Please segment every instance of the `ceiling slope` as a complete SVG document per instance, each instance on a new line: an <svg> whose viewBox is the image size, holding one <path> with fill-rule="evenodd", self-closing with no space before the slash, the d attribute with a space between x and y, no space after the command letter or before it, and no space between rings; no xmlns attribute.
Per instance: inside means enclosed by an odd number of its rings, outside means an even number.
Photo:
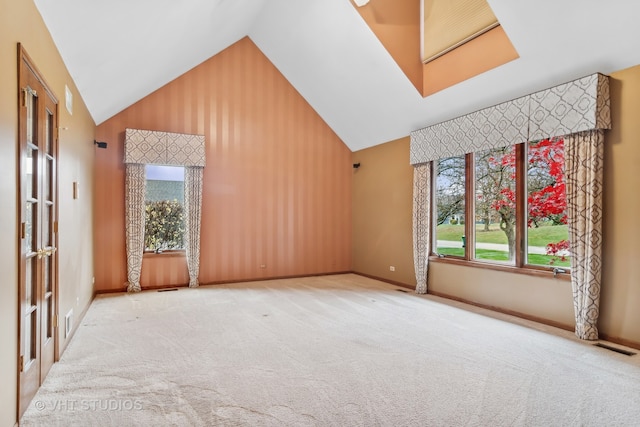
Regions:
<svg viewBox="0 0 640 427"><path fill-rule="evenodd" d="M596 72L610 73L640 63L640 52L635 41L640 40L640 2L621 0L606 2L598 0L488 0L521 58L423 99L411 84L348 0L185 0L178 2L166 0L115 0L107 2L89 2L85 0L35 0L68 68L96 122L100 123L243 37L247 34L345 143L354 151L406 136L413 130Z"/></svg>
<svg viewBox="0 0 640 427"><path fill-rule="evenodd" d="M128 0L91 1L82 0L34 0L94 120L99 124L244 37L266 0Z"/></svg>
<svg viewBox="0 0 640 427"><path fill-rule="evenodd" d="M397 131L397 118L402 120L407 111L418 108L423 99L348 0L302 1L280 0L270 0L269 7L265 9L248 34L254 42L338 135L353 151L401 136Z"/></svg>

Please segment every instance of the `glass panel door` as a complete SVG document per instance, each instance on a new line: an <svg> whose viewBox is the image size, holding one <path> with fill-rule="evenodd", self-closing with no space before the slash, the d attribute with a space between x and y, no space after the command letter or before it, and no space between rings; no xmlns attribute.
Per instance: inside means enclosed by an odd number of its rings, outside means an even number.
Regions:
<svg viewBox="0 0 640 427"><path fill-rule="evenodd" d="M43 83L25 52L21 48L20 53L19 82L20 86L19 131L20 155L18 189L20 197L20 226L19 245L20 251L19 292L20 310L19 333L20 344L18 413L21 417L55 360L56 350L57 312L57 258L56 253L57 231L57 185L56 181L57 131L57 101Z"/></svg>

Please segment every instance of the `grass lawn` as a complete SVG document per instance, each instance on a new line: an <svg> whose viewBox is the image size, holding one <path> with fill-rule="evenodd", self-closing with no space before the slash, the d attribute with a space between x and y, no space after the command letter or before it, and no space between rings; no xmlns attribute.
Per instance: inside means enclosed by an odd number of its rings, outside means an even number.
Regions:
<svg viewBox="0 0 640 427"><path fill-rule="evenodd" d="M567 225L557 225L555 226L543 226L536 228L528 228L528 242L529 246L533 246L546 247L547 243L556 242L568 238L568 230ZM492 243L507 244L507 239L505 233L499 229L499 224L492 224L489 231L484 231L484 225L476 225L476 241L482 243ZM437 240L461 241L461 237L465 234L464 229L464 225L456 225L444 224L437 227Z"/></svg>
<svg viewBox="0 0 640 427"><path fill-rule="evenodd" d="M529 254L528 259L529 264L538 265L552 265L555 267L570 267L570 262L568 257L566 261L556 260L553 264L549 264L553 257L547 255ZM482 249L476 249L476 258L482 260L500 261L504 262L508 261L508 252ZM451 255L463 257L464 255L464 248L439 248L437 252L444 255Z"/></svg>

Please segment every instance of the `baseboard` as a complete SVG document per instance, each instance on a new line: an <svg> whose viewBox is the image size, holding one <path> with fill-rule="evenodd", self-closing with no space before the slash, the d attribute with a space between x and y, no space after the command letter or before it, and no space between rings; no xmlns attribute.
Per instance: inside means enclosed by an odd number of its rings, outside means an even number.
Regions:
<svg viewBox="0 0 640 427"><path fill-rule="evenodd" d="M176 288L181 288L188 287L188 284L173 284L169 285L146 286L141 288L141 291L150 291L167 289ZM96 295L107 294L126 293L127 291L126 287L121 289L110 289L96 290L95 293Z"/></svg>
<svg viewBox="0 0 640 427"><path fill-rule="evenodd" d="M189 286L187 282L183 284L163 285L147 286L140 289L143 291L149 291L169 289L178 288L186 288Z"/></svg>
<svg viewBox="0 0 640 427"><path fill-rule="evenodd" d="M395 281L389 279L383 278L368 274L355 271L351 272L351 273L355 274L372 279L391 284L397 286L415 291L415 285L409 285L401 282Z"/></svg>
<svg viewBox="0 0 640 427"><path fill-rule="evenodd" d="M94 299L96 294L94 292L90 300L83 310L77 318L76 322L69 335L64 341L60 347L55 361L59 361L59 360L74 336L76 331L84 318Z"/></svg>
<svg viewBox="0 0 640 427"><path fill-rule="evenodd" d="M459 302L473 306L504 314L509 315L531 321L569 331L573 331L574 327L546 319L533 316L499 307L478 303L462 298L434 291L428 290L426 294L446 299ZM354 271L353 273L376 280L388 283L393 285L412 290L415 290L415 286L408 285L404 283L382 278L364 273ZM619 342L620 344L635 348L627 342L626 344Z"/></svg>
<svg viewBox="0 0 640 427"><path fill-rule="evenodd" d="M572 332L574 331L574 327L572 326L546 319L499 307L480 303L442 293L429 290L427 294L455 301L481 308L500 313L531 321L564 330Z"/></svg>
<svg viewBox="0 0 640 427"><path fill-rule="evenodd" d="M275 280L290 279L310 277L317 277L333 275L344 274L348 274L353 273L350 271L336 271L338 272L316 273L312 274L294 275L268 277L250 278L244 279L228 280L214 281L205 283L201 283L202 286L213 285L219 285L236 283L251 282L264 281Z"/></svg>
<svg viewBox="0 0 640 427"><path fill-rule="evenodd" d="M338 271L336 272L332 272L297 275L292 275L268 277L247 278L227 280L213 281L204 283L200 283L200 286L218 285L238 283L263 281L300 278L309 277L314 277L354 273L351 271ZM146 286L142 287L140 291L150 291L177 288L184 288L188 287L188 284L175 284L169 285ZM126 292L126 289L108 289L106 290L97 290L95 295L102 294L109 294Z"/></svg>

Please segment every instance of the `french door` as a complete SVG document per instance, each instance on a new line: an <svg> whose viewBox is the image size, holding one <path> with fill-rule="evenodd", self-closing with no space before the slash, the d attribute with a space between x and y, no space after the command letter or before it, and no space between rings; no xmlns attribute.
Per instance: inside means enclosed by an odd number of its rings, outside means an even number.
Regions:
<svg viewBox="0 0 640 427"><path fill-rule="evenodd" d="M18 416L22 415L55 361L57 350L57 232L57 100L33 65L23 48L19 45L19 176L18 185L20 222L19 233L20 262L19 277L19 350L19 389Z"/></svg>

